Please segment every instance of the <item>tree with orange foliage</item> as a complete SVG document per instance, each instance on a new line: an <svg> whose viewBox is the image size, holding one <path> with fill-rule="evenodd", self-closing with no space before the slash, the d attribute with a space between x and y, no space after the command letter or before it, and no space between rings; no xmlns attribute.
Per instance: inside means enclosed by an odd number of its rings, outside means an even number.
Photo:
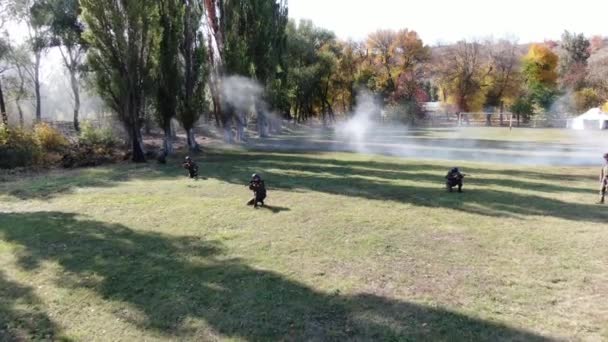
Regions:
<svg viewBox="0 0 608 342"><path fill-rule="evenodd" d="M538 44L531 45L528 53L523 60L523 73L528 83L538 83L550 87L555 87L558 76L557 69L559 57L546 46Z"/></svg>
<svg viewBox="0 0 608 342"><path fill-rule="evenodd" d="M447 94L447 102L457 106L458 110L462 112L478 111L482 109L490 83L489 77L493 71L493 67L484 53L482 44L475 42L460 41L456 44L448 47L437 52L437 57L435 71L439 78L442 90Z"/></svg>
<svg viewBox="0 0 608 342"><path fill-rule="evenodd" d="M399 89L399 80L404 79L404 75L408 73L417 73L421 71L421 65L430 59L430 52L429 47L425 46L416 31L405 29L397 31L391 30L379 30L369 35L367 41L367 46L372 57L380 89L386 99ZM407 77L410 79L417 79L420 77Z"/></svg>
<svg viewBox="0 0 608 342"><path fill-rule="evenodd" d="M546 46L541 44L531 44L528 54L523 58L523 68L522 73L524 77L527 88L527 94L532 102L539 107L545 110L549 109L555 99L557 93L556 91L558 75L557 69L559 60L558 56Z"/></svg>

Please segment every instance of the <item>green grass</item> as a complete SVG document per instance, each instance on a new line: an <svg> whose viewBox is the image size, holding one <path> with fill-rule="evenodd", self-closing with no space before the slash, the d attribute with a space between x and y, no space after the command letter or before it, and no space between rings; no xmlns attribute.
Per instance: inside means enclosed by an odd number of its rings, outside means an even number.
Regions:
<svg viewBox="0 0 608 342"><path fill-rule="evenodd" d="M553 339L608 340L608 207L596 206L597 169L586 167L521 167L484 163L457 162L470 176L462 194L444 192L441 179L453 162L414 160L346 153L298 153L211 149L197 158L204 180L189 181L175 159L170 165L122 165L70 171L58 171L27 177L6 176L0 186L0 340L80 340L84 341L183 340L540 340ZM245 185L253 171L263 174L269 188L268 208L255 210L244 205L250 195Z"/></svg>

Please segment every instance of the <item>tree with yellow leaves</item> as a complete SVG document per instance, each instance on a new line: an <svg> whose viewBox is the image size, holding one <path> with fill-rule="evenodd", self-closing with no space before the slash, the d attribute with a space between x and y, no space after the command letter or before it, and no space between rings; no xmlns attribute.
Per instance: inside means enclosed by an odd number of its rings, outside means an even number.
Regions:
<svg viewBox="0 0 608 342"><path fill-rule="evenodd" d="M537 83L549 87L556 87L558 76L557 68L559 59L557 55L550 50L547 46L540 44L534 44L530 46L528 54L523 58L523 73L528 84Z"/></svg>
<svg viewBox="0 0 608 342"><path fill-rule="evenodd" d="M437 52L435 70L439 80L442 90L447 96L446 101L451 104L456 105L459 111L464 112L478 111L482 109L490 83L489 77L493 69L482 50L483 46L477 42L460 41L456 44Z"/></svg>
<svg viewBox="0 0 608 342"><path fill-rule="evenodd" d="M424 45L417 32L407 29L403 29L398 31L390 30L379 30L369 35L367 41L367 47L373 59L378 87L386 98L392 95L399 87L399 80L402 79L404 74L420 71L422 64L430 59L430 51L428 47ZM421 77L413 77L413 79L418 79Z"/></svg>
<svg viewBox="0 0 608 342"><path fill-rule="evenodd" d="M548 110L553 103L557 94L556 90L558 75L557 69L559 60L558 56L550 50L547 46L540 44L534 44L530 46L528 54L523 58L523 68L522 73L524 77L527 88L527 95L534 104L540 109Z"/></svg>
<svg viewBox="0 0 608 342"><path fill-rule="evenodd" d="M516 41L506 39L502 39L497 42L488 42L487 44L489 57L492 70L489 76L490 85L486 97L486 106L498 108L500 113L500 124L503 125L503 112L506 105L513 104L517 98L519 94L521 86L521 77L520 68L521 56Z"/></svg>

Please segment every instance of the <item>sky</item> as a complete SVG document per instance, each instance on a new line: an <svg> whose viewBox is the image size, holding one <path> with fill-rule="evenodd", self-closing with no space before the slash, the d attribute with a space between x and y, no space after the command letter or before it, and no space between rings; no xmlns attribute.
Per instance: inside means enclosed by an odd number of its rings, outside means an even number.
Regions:
<svg viewBox="0 0 608 342"><path fill-rule="evenodd" d="M600 35L608 36L608 0L578 0L574 1L550 0L436 0L428 1L388 0L288 0L289 16L295 20L310 19L318 26L334 31L339 38L346 39L351 38L357 40L365 38L368 33L380 29L396 29L407 28L417 31L425 43L431 44L456 42L461 39L474 39L512 37L518 38L520 43L539 42L549 39L558 40L564 30L579 33L583 33L587 36Z"/></svg>

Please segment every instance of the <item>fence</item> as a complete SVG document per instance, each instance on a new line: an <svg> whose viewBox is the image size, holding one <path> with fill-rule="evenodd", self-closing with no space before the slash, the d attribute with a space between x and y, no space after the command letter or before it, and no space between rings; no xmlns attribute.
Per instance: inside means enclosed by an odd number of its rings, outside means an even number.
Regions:
<svg viewBox="0 0 608 342"><path fill-rule="evenodd" d="M510 113L488 113L479 112L475 113L459 113L445 114L429 113L425 118L424 124L430 126L467 126L478 127L482 126L503 127L518 127L541 128L567 128L569 124L570 119L564 118L533 118L525 119L514 114Z"/></svg>
<svg viewBox="0 0 608 342"><path fill-rule="evenodd" d="M64 135L67 136L74 136L78 135L75 129L73 121L67 121L45 120L43 118L42 122L47 124L52 127L56 129ZM106 127L109 125L113 125L113 122L106 120L85 120L80 123L81 127L84 122L90 125L95 128L99 128Z"/></svg>

